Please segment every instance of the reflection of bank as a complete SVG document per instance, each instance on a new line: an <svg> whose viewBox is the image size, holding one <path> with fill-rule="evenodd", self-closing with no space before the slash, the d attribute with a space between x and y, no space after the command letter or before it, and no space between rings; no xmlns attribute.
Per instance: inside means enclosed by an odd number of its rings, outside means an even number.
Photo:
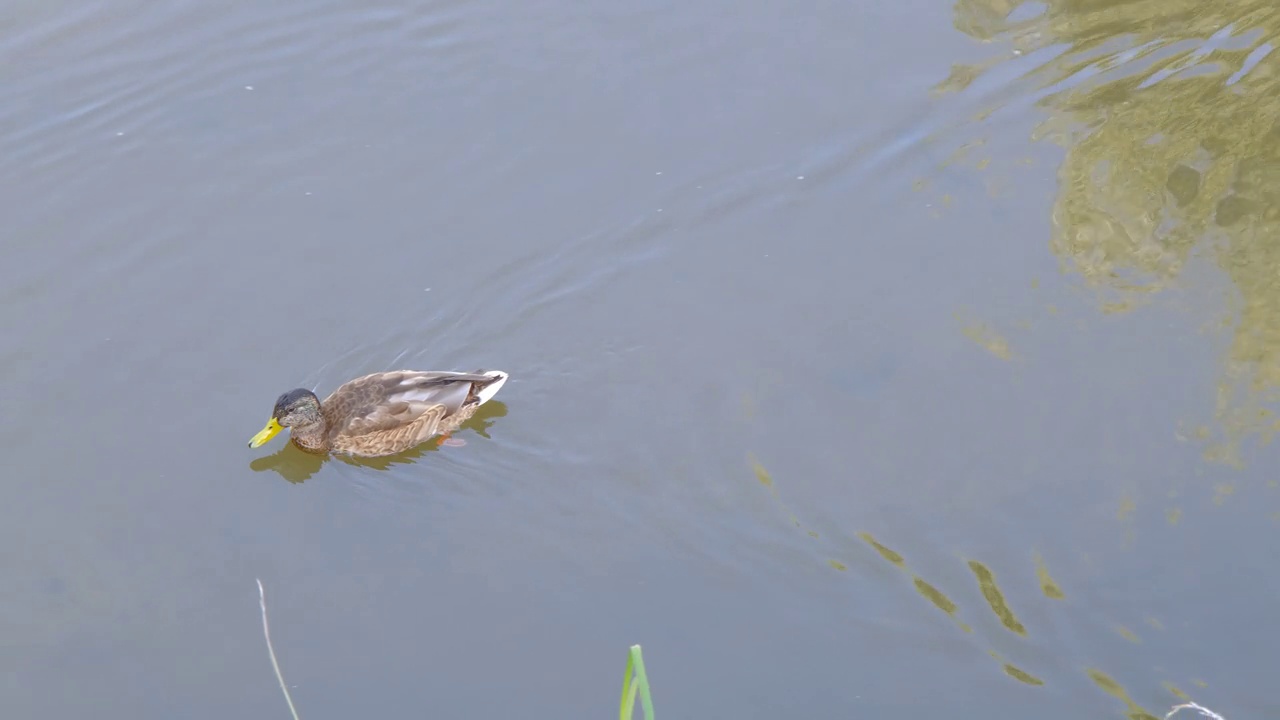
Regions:
<svg viewBox="0 0 1280 720"><path fill-rule="evenodd" d="M1265 62L1273 49L1266 39L1280 35L1280 18L1270 2L1256 0L1211 6L1195 0L1114 3L1106 0L1048 0L1040 4L1002 0L959 0L955 6L955 28L979 40L1007 43L1014 55L956 69L939 90L960 91L992 69L1015 61L1023 81L1033 80L1047 118L1035 136L1056 139L1065 149L1052 216L1052 251L1099 294L1103 310L1124 313L1172 286L1198 255L1215 264L1231 283L1238 306L1221 326L1231 334L1229 357L1220 382L1215 420L1221 431L1208 440L1208 458L1238 464L1240 442L1248 437L1269 437L1280 426L1267 408L1280 396L1280 242L1280 140L1280 76Z"/></svg>

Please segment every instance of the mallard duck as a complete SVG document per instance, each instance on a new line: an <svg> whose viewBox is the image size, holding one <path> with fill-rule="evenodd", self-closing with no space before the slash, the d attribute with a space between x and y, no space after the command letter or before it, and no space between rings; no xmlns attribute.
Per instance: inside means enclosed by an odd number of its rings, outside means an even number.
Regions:
<svg viewBox="0 0 1280 720"><path fill-rule="evenodd" d="M441 444L484 403L492 399L508 378L507 373L492 370L469 373L445 371L416 371L400 370L366 375L343 384L322 402L308 389L295 389L281 395L276 402L270 420L248 443L251 448L261 447L285 428L291 428L291 441L304 451L315 453L334 452L357 456L374 457L395 454L416 446L438 435Z"/></svg>

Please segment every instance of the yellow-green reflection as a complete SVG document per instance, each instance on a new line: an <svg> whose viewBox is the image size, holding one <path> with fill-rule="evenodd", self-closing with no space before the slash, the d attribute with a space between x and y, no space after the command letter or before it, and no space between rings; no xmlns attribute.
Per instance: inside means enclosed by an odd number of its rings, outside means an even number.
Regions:
<svg viewBox="0 0 1280 720"><path fill-rule="evenodd" d="M1103 690L1124 702L1126 706L1126 715L1133 720L1157 720L1156 717L1135 703L1124 688L1119 683L1102 671L1095 669L1088 669L1087 673L1092 681Z"/></svg>
<svg viewBox="0 0 1280 720"><path fill-rule="evenodd" d="M766 468L756 459L756 458L748 456L752 465L753 471L760 484L769 489L775 500L788 516L791 523L798 528L805 529L796 515L782 502L774 485L772 477ZM810 537L817 538L819 536L814 530L805 530Z"/></svg>
<svg viewBox="0 0 1280 720"><path fill-rule="evenodd" d="M1013 359L1013 353L1007 340L986 324L978 321L969 321L961 330L965 336L994 356L1002 360L1009 360ZM956 319L963 321L960 317Z"/></svg>
<svg viewBox="0 0 1280 720"><path fill-rule="evenodd" d="M1025 684L1033 686L1041 686L1045 684L1043 680L1010 663L1006 662L998 653L993 650L987 653L1002 666L1001 667L1005 674L1014 679Z"/></svg>
<svg viewBox="0 0 1280 720"><path fill-rule="evenodd" d="M908 566L905 557L866 531L856 535L883 560L908 575L917 593L950 618L961 631L973 634L973 628L959 618L960 608L950 597L935 585L916 575ZM1029 633L1010 609L992 571L985 564L971 559L967 564L977 580L982 593L990 608L1008 630L1024 637ZM1133 720L1149 720L1155 717L1134 702L1123 687L1103 671L1091 668L1086 671L1097 686L1125 703L1127 716ZM1005 675L1021 683L1031 686L1044 686L1045 680L1007 661L992 648L986 653L997 662ZM1042 557L1037 553L1033 558L1040 590L1047 599L1057 600L1065 599L1065 593L1050 575ZM755 478L784 509L774 477L756 460L749 456ZM1121 625L1115 625L1116 631L1130 641L1141 642L1136 633ZM811 537L817 537L817 533L808 530L788 509L787 514L794 525ZM1166 681L1163 686L1182 701L1188 696L1171 682ZM848 572L848 565L831 557L825 562L836 571ZM1157 618L1148 616L1143 620L1155 630L1163 630L1163 625ZM1192 683L1199 687L1206 687L1203 681L1193 678Z"/></svg>
<svg viewBox="0 0 1280 720"><path fill-rule="evenodd" d="M886 560L899 567L905 567L905 560L901 555L886 547L880 543L868 533L859 533L859 537L870 545Z"/></svg>
<svg viewBox="0 0 1280 720"><path fill-rule="evenodd" d="M1037 554L1034 560L1036 567L1037 577L1043 594L1050 599L1060 600L1065 598L1065 595L1056 581L1052 578L1042 557Z"/></svg>
<svg viewBox="0 0 1280 720"><path fill-rule="evenodd" d="M1131 642L1138 644L1142 642L1138 635L1128 628L1122 625L1117 625L1115 628L1117 633L1123 638Z"/></svg>
<svg viewBox="0 0 1280 720"><path fill-rule="evenodd" d="M961 631L972 634L973 628L959 618L959 606L942 590L917 575L909 569L905 557L866 531L857 534L884 561L901 570L909 576L917 593L952 619ZM977 580L981 591L990 608L1007 629L1022 636L1027 636L1027 630L1010 609L992 571L985 564L971 559L967 564ZM1155 717L1134 702L1122 686L1100 669L1088 669L1089 676L1101 689L1125 703L1127 716L1133 720L1149 720ZM997 662L1005 675L1021 683L1031 686L1044 686L1045 680L1007 661L992 649L986 653ZM1063 599L1066 595L1050 575L1042 557L1037 554L1033 558L1040 588L1045 597L1056 600ZM749 457L755 478L784 509L773 477L757 459ZM811 537L817 537L817 533L806 529L796 516L787 509L787 514L793 525ZM1130 641L1140 642L1138 636L1126 627L1117 624L1116 631ZM844 562L830 557L826 562L833 569L845 573L849 568ZM1164 682L1165 689L1180 699L1186 700L1186 694L1170 682ZM1148 617L1146 623L1157 629L1164 627L1156 618ZM1203 681L1193 680L1194 685L1204 687Z"/></svg>
<svg viewBox="0 0 1280 720"><path fill-rule="evenodd" d="M900 554L885 546L868 533L863 532L857 535L874 549L883 559L906 572L911 576L915 590L928 601L951 618L963 632L972 632L972 627L957 618L958 606L943 592L935 586L911 572L906 566L905 559Z"/></svg>
<svg viewBox="0 0 1280 720"><path fill-rule="evenodd" d="M1044 685L1044 681L1009 663L1004 663L1002 667L1006 674L1015 679L1026 684L1036 686L1040 686Z"/></svg>
<svg viewBox="0 0 1280 720"><path fill-rule="evenodd" d="M913 583L918 593L927 599L949 616L954 616L957 608L954 602L941 591L923 579L915 575Z"/></svg>
<svg viewBox="0 0 1280 720"><path fill-rule="evenodd" d="M994 573L980 562L970 560L968 565L978 580L981 592L992 610L1008 630L1020 635L1026 635L1026 629L1017 619L1005 600L1003 595L996 582Z"/></svg>
<svg viewBox="0 0 1280 720"><path fill-rule="evenodd" d="M1122 313L1174 284L1197 255L1214 262L1232 283L1238 298L1237 318L1220 324L1232 337L1215 409L1220 431L1205 452L1209 459L1239 465L1238 446L1249 434L1269 438L1277 429L1276 419L1263 405L1280 399L1280 242L1280 147L1280 73L1275 73L1270 39L1280 35L1280 15L1269 0L1212 4L1194 0L1049 0L1025 4L1016 0L957 0L953 19L958 30L981 40L1008 40L1020 65L1048 118L1034 135L1061 143L1065 150L1052 214L1051 249L1100 293L1100 309ZM935 91L956 93L1002 61L994 57L979 65L957 66ZM1033 69L1026 65L1043 48L1043 61Z"/></svg>

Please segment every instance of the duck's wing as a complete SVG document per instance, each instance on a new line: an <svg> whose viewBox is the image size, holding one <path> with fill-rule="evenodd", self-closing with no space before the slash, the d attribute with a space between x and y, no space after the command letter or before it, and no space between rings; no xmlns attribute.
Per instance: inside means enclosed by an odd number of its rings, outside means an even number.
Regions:
<svg viewBox="0 0 1280 720"><path fill-rule="evenodd" d="M453 429L458 422L471 413L470 409L454 415L448 415L444 405L433 405L415 419L405 424L395 425L390 428L366 432L360 434L340 433L333 437L331 447L338 452L370 457L396 454L417 446L444 431Z"/></svg>
<svg viewBox="0 0 1280 720"><path fill-rule="evenodd" d="M489 398L506 379L506 374L495 371L472 373L441 371L392 371L365 376L344 384L322 403L322 410L326 415L335 449L349 441L396 445L407 442L410 447L439 433L444 420L470 411ZM372 438L373 435L387 435L383 439Z"/></svg>

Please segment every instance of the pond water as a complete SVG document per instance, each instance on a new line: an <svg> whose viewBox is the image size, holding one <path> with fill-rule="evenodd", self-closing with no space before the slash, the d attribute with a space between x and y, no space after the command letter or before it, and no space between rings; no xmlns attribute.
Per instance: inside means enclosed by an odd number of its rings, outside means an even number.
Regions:
<svg viewBox="0 0 1280 720"><path fill-rule="evenodd" d="M661 717L1149 718L1190 697L1234 720L1277 716L1276 540L1280 524L1273 409L1280 390L1280 80L1272 47L1280 17L1270 3L967 0L865 4L622 3L297 0L220 5L183 0L58 3L15 0L0 32L0 212L1 452L0 714L7 718L288 718L264 643L255 578L265 585L275 651L301 716L608 717L615 711L627 646L642 644ZM308 456L283 441L248 450L278 394L301 385L323 394L358 374L399 368L509 371L512 380L448 445L370 462Z"/></svg>

